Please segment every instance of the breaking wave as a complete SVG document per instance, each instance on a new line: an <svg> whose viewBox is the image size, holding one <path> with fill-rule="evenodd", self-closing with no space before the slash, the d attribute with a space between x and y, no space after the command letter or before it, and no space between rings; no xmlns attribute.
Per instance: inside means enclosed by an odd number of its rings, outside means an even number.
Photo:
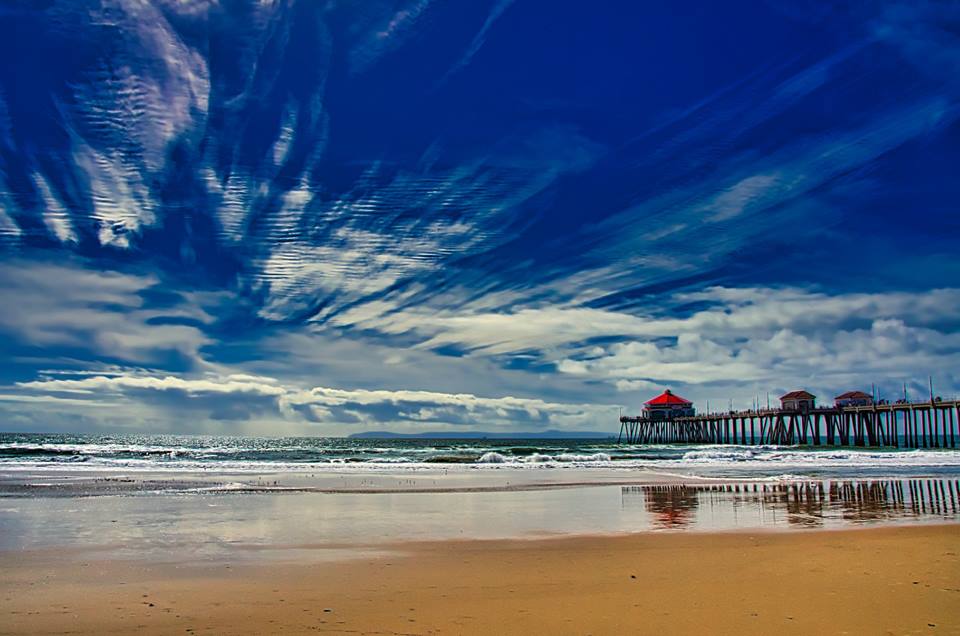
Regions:
<svg viewBox="0 0 960 636"><path fill-rule="evenodd" d="M568 463L574 462L583 463L609 462L613 461L611 455L604 453L582 454L566 454L554 455L535 453L519 456L508 456L492 451L483 454L476 462L482 464L500 464L515 463L519 464L542 463L551 463L555 462Z"/></svg>

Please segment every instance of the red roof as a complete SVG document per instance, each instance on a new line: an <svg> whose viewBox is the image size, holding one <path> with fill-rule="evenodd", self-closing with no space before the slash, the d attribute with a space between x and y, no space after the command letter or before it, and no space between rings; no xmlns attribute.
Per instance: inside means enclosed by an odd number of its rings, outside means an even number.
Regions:
<svg viewBox="0 0 960 636"><path fill-rule="evenodd" d="M802 390L793 391L781 396L780 400L789 399L814 399L815 396L806 391Z"/></svg>
<svg viewBox="0 0 960 636"><path fill-rule="evenodd" d="M838 400L847 399L872 399L872 396L862 391L848 391L834 398Z"/></svg>
<svg viewBox="0 0 960 636"><path fill-rule="evenodd" d="M673 394L670 390L666 390L660 395L646 402L645 405L679 405L677 406L693 404L691 402L681 397Z"/></svg>

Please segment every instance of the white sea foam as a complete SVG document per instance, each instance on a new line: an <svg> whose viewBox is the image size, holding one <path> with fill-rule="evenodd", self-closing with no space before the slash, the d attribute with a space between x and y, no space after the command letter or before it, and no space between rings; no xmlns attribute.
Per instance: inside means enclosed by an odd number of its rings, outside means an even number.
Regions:
<svg viewBox="0 0 960 636"><path fill-rule="evenodd" d="M483 454L477 461L478 464L514 464L518 465L529 464L570 463L597 463L601 462L612 463L613 461L610 455L606 453L582 454L571 454L567 453L555 455L536 453L530 455L511 457L492 451Z"/></svg>
<svg viewBox="0 0 960 636"><path fill-rule="evenodd" d="M525 457L521 457L520 460L523 463L546 463L556 461L552 455L536 453Z"/></svg>
<svg viewBox="0 0 960 636"><path fill-rule="evenodd" d="M590 455L578 454L560 454L556 459L562 462L611 462L612 460L611 456L606 453L595 453Z"/></svg>

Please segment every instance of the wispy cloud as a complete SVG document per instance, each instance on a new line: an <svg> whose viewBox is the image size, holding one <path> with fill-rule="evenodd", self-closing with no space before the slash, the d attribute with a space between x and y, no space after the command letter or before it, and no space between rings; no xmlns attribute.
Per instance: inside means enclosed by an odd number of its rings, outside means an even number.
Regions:
<svg viewBox="0 0 960 636"><path fill-rule="evenodd" d="M708 303L710 307L686 317L670 317L654 311L631 313L581 307L551 307L521 310L513 313L451 312L447 315L428 311L395 314L384 328L400 332L419 331L430 338L422 345L428 347L455 343L492 353L513 352L530 348L576 342L599 336L670 337L686 332L723 332L739 336L754 333L759 329L774 330L797 326L833 330L851 321L893 318L903 318L920 325L960 324L960 289L944 289L921 292L857 293L835 295L802 289L712 287L699 292L682 292L660 302L665 309L695 303Z"/></svg>
<svg viewBox="0 0 960 636"><path fill-rule="evenodd" d="M432 4L432 0L415 0L403 3L392 13L370 24L370 30L360 38L359 43L350 51L351 69L353 73L361 73L369 68L390 51L400 47L406 39L415 35L417 27Z"/></svg>
<svg viewBox="0 0 960 636"><path fill-rule="evenodd" d="M501 16L514 2L514 0L497 0L494 4L479 30L470 43L464 54L454 64L441 79L441 83L471 63L474 57L480 50L483 46L490 31Z"/></svg>

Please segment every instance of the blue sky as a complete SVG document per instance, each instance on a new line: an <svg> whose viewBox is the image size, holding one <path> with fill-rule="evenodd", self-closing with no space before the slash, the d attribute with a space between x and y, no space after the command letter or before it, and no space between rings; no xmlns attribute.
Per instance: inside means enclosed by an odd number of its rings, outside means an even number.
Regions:
<svg viewBox="0 0 960 636"><path fill-rule="evenodd" d="M929 374L939 395L960 394L960 178L960 11L955 3L896 2L828 3L800 2L579 3L502 0L469 3L176 0L52 1L0 4L0 353L0 430L342 435L363 430L614 430L619 406L632 410L666 386L698 403L740 406L802 386L825 398L853 388L924 397Z"/></svg>

